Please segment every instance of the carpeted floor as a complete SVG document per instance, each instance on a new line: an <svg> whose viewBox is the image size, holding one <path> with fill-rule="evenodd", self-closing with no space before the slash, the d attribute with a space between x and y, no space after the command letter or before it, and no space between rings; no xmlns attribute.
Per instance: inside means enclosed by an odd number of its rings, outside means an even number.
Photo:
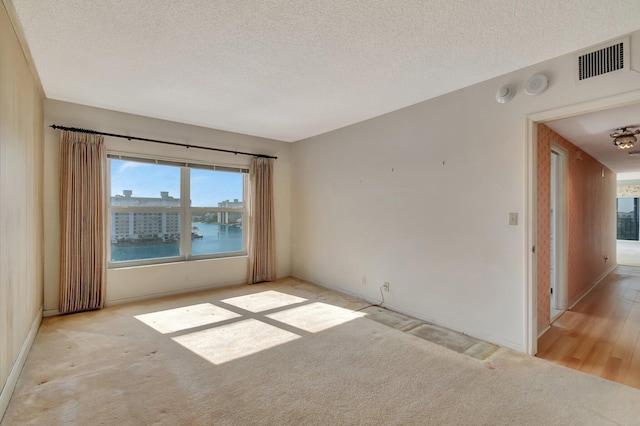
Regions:
<svg viewBox="0 0 640 426"><path fill-rule="evenodd" d="M100 311L44 319L1 426L29 424L36 425L264 425L430 425L515 425L634 425L640 421L640 391L501 348L483 361L451 350L404 331L367 318L367 304L292 278L274 283L231 288L113 307Z"/></svg>

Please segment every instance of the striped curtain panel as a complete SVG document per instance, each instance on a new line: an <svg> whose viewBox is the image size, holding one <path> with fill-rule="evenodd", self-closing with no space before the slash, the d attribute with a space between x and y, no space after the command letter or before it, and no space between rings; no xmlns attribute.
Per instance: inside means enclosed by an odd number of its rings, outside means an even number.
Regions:
<svg viewBox="0 0 640 426"><path fill-rule="evenodd" d="M249 222L248 257L249 264L248 279L248 284L276 280L274 208L273 197L273 159L263 158L253 158L250 169L250 194L248 206Z"/></svg>
<svg viewBox="0 0 640 426"><path fill-rule="evenodd" d="M62 131L61 136L60 166L61 186L60 200L61 228L61 255L59 313L69 313L103 308L106 273L106 247L105 243L106 227L106 178L107 156L103 136Z"/></svg>

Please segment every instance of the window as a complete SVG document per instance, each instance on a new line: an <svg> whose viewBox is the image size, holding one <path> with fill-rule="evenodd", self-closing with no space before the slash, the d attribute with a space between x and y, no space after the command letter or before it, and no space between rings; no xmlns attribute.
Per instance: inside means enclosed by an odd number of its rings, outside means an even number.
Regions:
<svg viewBox="0 0 640 426"><path fill-rule="evenodd" d="M110 154L110 196L109 209L110 255L109 262L111 267L126 266L246 254L244 229L245 205L246 169L126 157Z"/></svg>
<svg viewBox="0 0 640 426"><path fill-rule="evenodd" d="M639 227L638 198L617 198L617 240L633 240L637 241L639 238Z"/></svg>

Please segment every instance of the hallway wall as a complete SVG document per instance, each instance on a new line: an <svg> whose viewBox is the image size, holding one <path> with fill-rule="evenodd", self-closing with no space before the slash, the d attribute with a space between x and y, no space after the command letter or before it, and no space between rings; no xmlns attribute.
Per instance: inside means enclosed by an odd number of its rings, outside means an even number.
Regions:
<svg viewBox="0 0 640 426"><path fill-rule="evenodd" d="M537 163L538 167L538 236L537 240L538 266L538 333L544 331L550 322L550 206L551 146L552 142L567 150L567 219L568 261L567 269L568 281L568 308L590 289L616 262L616 174L542 123L538 127Z"/></svg>

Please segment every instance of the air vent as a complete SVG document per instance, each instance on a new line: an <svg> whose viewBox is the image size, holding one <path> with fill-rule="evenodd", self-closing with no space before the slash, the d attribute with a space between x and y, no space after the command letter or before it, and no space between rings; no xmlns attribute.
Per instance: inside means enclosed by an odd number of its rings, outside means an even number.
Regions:
<svg viewBox="0 0 640 426"><path fill-rule="evenodd" d="M628 68L628 36L627 38L613 42L603 46L601 45L594 49L579 53L577 57L578 81L582 81L591 78Z"/></svg>

